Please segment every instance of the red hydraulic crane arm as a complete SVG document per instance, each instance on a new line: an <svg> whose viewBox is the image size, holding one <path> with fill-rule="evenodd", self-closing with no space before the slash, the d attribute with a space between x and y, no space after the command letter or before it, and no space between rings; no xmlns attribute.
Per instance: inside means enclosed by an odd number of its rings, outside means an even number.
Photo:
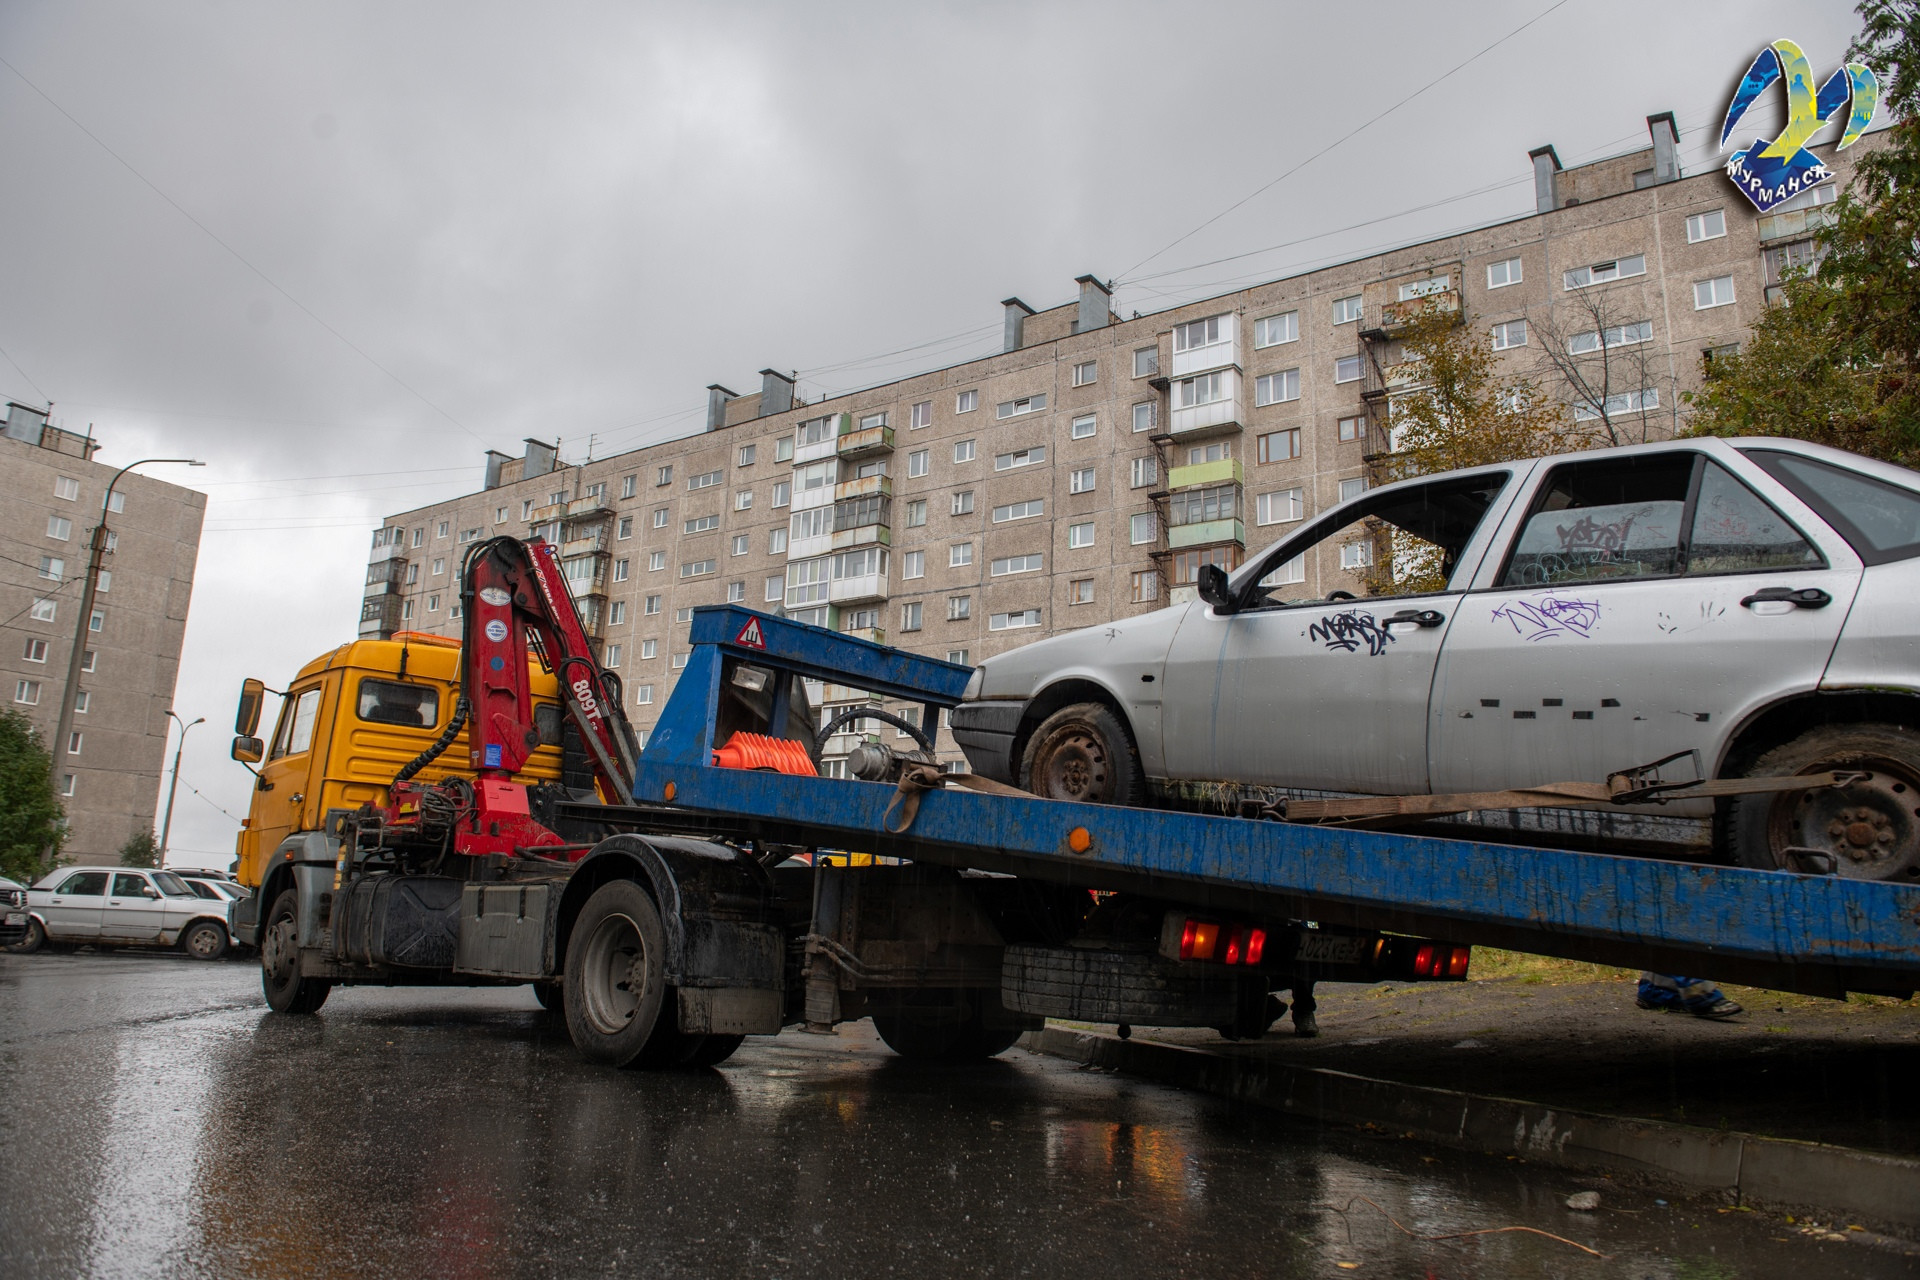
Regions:
<svg viewBox="0 0 1920 1280"><path fill-rule="evenodd" d="M559 566L555 548L544 540L501 537L479 544L468 555L463 573L463 684L470 711L468 734L472 768L481 779L511 780L540 743L528 675L529 631L559 682L564 707L581 732L602 791L611 802L629 804L638 749L622 706L620 680L599 665Z"/></svg>

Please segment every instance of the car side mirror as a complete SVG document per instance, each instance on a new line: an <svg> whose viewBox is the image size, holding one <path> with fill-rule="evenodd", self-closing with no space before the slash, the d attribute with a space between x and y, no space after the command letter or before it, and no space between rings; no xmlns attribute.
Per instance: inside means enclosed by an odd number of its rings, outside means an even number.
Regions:
<svg viewBox="0 0 1920 1280"><path fill-rule="evenodd" d="M142 895L149 899L159 899L161 896L159 892L150 885L142 887Z"/></svg>
<svg viewBox="0 0 1920 1280"><path fill-rule="evenodd" d="M1235 611L1235 601L1229 586L1228 576L1224 568L1215 564L1204 564L1199 567L1196 584L1198 597L1214 608L1216 612L1227 614Z"/></svg>
<svg viewBox="0 0 1920 1280"><path fill-rule="evenodd" d="M265 691L263 682L254 678L245 678L243 682L235 725L235 734L250 738L257 733Z"/></svg>
<svg viewBox="0 0 1920 1280"><path fill-rule="evenodd" d="M232 759L247 765L261 762L264 754L264 745L261 739L243 734L233 738L230 752Z"/></svg>

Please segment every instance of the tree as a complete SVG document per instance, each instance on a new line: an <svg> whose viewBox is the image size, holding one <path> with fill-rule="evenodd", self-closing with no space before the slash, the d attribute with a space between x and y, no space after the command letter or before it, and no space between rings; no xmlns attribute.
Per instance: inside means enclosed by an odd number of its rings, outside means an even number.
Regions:
<svg viewBox="0 0 1920 1280"><path fill-rule="evenodd" d="M1768 308L1742 352L1710 361L1701 390L1693 395L1695 433L1787 436L1835 445L1904 465L1920 465L1920 221L1920 0L1866 0L1858 6L1863 28L1847 56L1871 65L1882 80L1881 107L1893 123L1857 161L1853 178L1833 206L1829 223L1815 233L1816 266L1783 284L1783 304Z"/></svg>
<svg viewBox="0 0 1920 1280"><path fill-rule="evenodd" d="M32 883L42 872L41 852L48 847L57 849L66 837L65 814L52 789L53 758L33 726L21 713L0 710L0 873L24 883Z"/></svg>
<svg viewBox="0 0 1920 1280"><path fill-rule="evenodd" d="M1530 318L1541 370L1564 390L1576 421L1588 427L1582 447L1639 443L1674 435L1676 404L1674 381L1667 358L1652 340L1652 321L1644 312L1634 315L1621 307L1621 298L1635 295L1591 285Z"/></svg>
<svg viewBox="0 0 1920 1280"><path fill-rule="evenodd" d="M130 867L153 868L159 865L158 839L152 829L148 828L133 834L121 847L117 853L122 864Z"/></svg>

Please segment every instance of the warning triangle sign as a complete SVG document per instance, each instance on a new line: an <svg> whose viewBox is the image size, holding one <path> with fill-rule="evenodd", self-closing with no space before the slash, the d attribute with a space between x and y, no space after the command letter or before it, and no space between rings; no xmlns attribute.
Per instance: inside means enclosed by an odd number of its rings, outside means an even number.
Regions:
<svg viewBox="0 0 1920 1280"><path fill-rule="evenodd" d="M740 646L761 650L765 650L766 644L758 618L750 618L736 637L735 643Z"/></svg>

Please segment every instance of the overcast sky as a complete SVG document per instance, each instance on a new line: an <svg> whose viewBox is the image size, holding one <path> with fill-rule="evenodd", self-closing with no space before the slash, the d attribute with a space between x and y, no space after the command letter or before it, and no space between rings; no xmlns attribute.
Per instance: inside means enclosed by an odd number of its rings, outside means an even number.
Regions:
<svg viewBox="0 0 1920 1280"><path fill-rule="evenodd" d="M98 4L9 0L0 11L0 397L53 406L58 423L100 437L105 463L158 454L204 457L206 470L151 469L211 495L175 708L209 722L189 736L171 861L224 866L251 781L225 752L240 677L275 683L356 628L369 533L383 515L477 489L485 448L518 454L523 436L560 437L571 461L697 430L707 382L755 391L760 367L795 369L810 399L998 350L1001 298L1017 294L1041 309L1070 300L1079 273L1117 278L1116 310L1141 312L1531 210L1529 149L1551 141L1568 165L1642 145L1648 113L1676 112L1687 173L1717 167L1716 131L1729 91L1759 46L1786 35L1825 73L1857 27L1842 3L1589 3L919 4Z"/></svg>

